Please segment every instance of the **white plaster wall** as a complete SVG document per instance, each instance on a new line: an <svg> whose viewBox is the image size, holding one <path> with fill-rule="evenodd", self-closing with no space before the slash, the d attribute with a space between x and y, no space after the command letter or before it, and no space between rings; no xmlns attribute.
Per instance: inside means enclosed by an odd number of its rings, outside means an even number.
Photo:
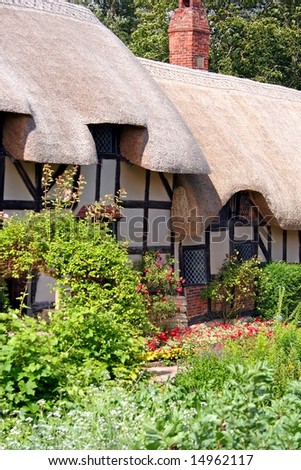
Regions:
<svg viewBox="0 0 301 470"><path fill-rule="evenodd" d="M82 166L81 169L81 174L83 175L85 183L84 186L83 192L80 198L80 202L79 207L83 206L84 205L88 205L95 202L95 191L96 169L96 165L91 165L87 166Z"/></svg>
<svg viewBox="0 0 301 470"><path fill-rule="evenodd" d="M127 195L126 199L131 200L144 200L145 182L145 170L141 168L134 165L130 166L125 162L122 161L120 167L120 187L126 191Z"/></svg>
<svg viewBox="0 0 301 470"><path fill-rule="evenodd" d="M32 201L33 198L27 189L19 174L14 166L8 158L6 158L5 163L5 171L4 194L4 198L12 200L19 200ZM22 163L22 164L26 170L33 184L35 180L35 169L34 164L30 163Z"/></svg>
<svg viewBox="0 0 301 470"><path fill-rule="evenodd" d="M235 226L234 233L234 237L235 241L243 241L247 240L249 241L253 240L253 235L254 231L252 226Z"/></svg>
<svg viewBox="0 0 301 470"><path fill-rule="evenodd" d="M230 244L229 237L229 231L227 230L216 232L211 232L210 237L210 248L211 270L211 274L217 274L223 263L226 257L229 253L229 248Z"/></svg>
<svg viewBox="0 0 301 470"><path fill-rule="evenodd" d="M299 263L299 244L298 231L287 231L287 262Z"/></svg>
<svg viewBox="0 0 301 470"><path fill-rule="evenodd" d="M142 247L143 235L143 209L122 209L122 213L124 217L118 223L118 240L126 240L129 242L129 246L135 246Z"/></svg>
<svg viewBox="0 0 301 470"><path fill-rule="evenodd" d="M282 260L282 252L283 248L282 237L282 232L283 232L281 228L272 226L272 231L272 260Z"/></svg>
<svg viewBox="0 0 301 470"><path fill-rule="evenodd" d="M103 200L105 197L105 195L111 195L115 193L115 179L116 165L116 161L114 160L103 160L102 162L101 177L100 192L100 196Z"/></svg>
<svg viewBox="0 0 301 470"><path fill-rule="evenodd" d="M153 172L151 173L150 186L150 192L149 196L150 200L166 201L170 201L169 197L158 174L159 173ZM168 174L164 174L164 175L168 181L171 188L172 188L172 175Z"/></svg>
<svg viewBox="0 0 301 470"><path fill-rule="evenodd" d="M169 246L171 241L170 238L170 232L168 228L170 224L170 210L162 210L150 209L148 218L149 224L149 236L148 245L154 246L158 245Z"/></svg>

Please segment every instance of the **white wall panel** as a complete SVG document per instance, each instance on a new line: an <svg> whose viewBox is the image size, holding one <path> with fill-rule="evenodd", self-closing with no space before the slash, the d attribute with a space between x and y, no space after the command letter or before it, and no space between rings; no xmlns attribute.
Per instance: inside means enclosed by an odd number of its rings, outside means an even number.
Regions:
<svg viewBox="0 0 301 470"><path fill-rule="evenodd" d="M299 242L298 231L287 231L287 262L299 263Z"/></svg>

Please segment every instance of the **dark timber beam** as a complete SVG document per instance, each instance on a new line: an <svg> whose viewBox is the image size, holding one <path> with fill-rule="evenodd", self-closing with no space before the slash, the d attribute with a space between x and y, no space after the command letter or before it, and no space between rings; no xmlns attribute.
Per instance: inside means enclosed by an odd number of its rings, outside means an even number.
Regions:
<svg viewBox="0 0 301 470"><path fill-rule="evenodd" d="M146 251L150 250L154 250L159 251L162 253L169 254L171 254L171 248L170 246L160 245L154 245L150 246L147 246L145 250L145 248L141 246L141 247L134 246L130 247L127 248L128 252L128 253L133 255L136 254L143 255Z"/></svg>
<svg viewBox="0 0 301 470"><path fill-rule="evenodd" d="M3 211L4 207L3 208L4 196L4 188L5 166L5 158L4 151L3 153L1 146L0 148L0 211Z"/></svg>
<svg viewBox="0 0 301 470"><path fill-rule="evenodd" d="M272 230L271 226L267 225L267 229L268 235L267 239L268 247L268 253L269 261L273 260L272 259Z"/></svg>
<svg viewBox="0 0 301 470"><path fill-rule="evenodd" d="M167 201L162 201L132 200L124 200L126 201L122 201L122 207L129 209L143 209L146 207L149 209L171 210L171 202Z"/></svg>
<svg viewBox="0 0 301 470"><path fill-rule="evenodd" d="M27 189L30 193L36 202L37 198L37 193L35 188L30 178L24 169L22 163L18 160L13 157L9 154L8 155L8 156L15 167L17 171L25 185Z"/></svg>
<svg viewBox="0 0 301 470"><path fill-rule="evenodd" d="M283 230L283 238L282 253L282 257L283 261L287 262L287 231L285 230Z"/></svg>
<svg viewBox="0 0 301 470"><path fill-rule="evenodd" d="M259 246L267 262L269 262L271 260L269 252L264 243L260 235L258 235L258 238Z"/></svg>
<svg viewBox="0 0 301 470"><path fill-rule="evenodd" d="M150 186L150 182L151 174L150 170L146 170L145 187L144 198L144 202L143 225L143 251L147 251L148 234L149 222L148 224L149 209L148 204L149 200Z"/></svg>
<svg viewBox="0 0 301 470"><path fill-rule="evenodd" d="M168 180L167 179L163 173L160 172L158 173L162 183L170 200L172 200L173 195L173 191L169 184Z"/></svg>

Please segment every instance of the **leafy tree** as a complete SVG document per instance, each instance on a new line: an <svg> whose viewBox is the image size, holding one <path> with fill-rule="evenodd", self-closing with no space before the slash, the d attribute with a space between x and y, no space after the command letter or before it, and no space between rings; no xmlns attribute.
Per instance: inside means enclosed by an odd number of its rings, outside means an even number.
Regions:
<svg viewBox="0 0 301 470"><path fill-rule="evenodd" d="M136 11L135 0L67 0L72 3L82 4L92 10L99 20L119 37L125 44L129 45L131 34L136 27L137 22L136 17Z"/></svg>
<svg viewBox="0 0 301 470"><path fill-rule="evenodd" d="M203 0L208 16L211 31L210 66L210 71L253 79L259 81L284 85L292 88L301 89L301 30L300 26L301 18L301 0ZM104 24L108 27L138 56L168 63L168 26L171 13L178 5L178 0L75 0L76 3L82 3L89 7Z"/></svg>
<svg viewBox="0 0 301 470"><path fill-rule="evenodd" d="M164 62L168 61L169 54L168 43L168 36L167 32L171 13L177 6L177 0L159 0L155 1L151 0L136 0L136 11L138 24L136 29L132 32L130 45L129 46L136 55L150 59L157 60Z"/></svg>
<svg viewBox="0 0 301 470"><path fill-rule="evenodd" d="M259 2L256 6L248 1L233 4L227 0L220 2L217 8L213 6L211 0L206 2L211 31L210 67L212 71L253 79L259 81L285 85L294 88L301 89L301 70L299 58L301 53L301 34L299 26L301 17L301 7L292 0Z"/></svg>

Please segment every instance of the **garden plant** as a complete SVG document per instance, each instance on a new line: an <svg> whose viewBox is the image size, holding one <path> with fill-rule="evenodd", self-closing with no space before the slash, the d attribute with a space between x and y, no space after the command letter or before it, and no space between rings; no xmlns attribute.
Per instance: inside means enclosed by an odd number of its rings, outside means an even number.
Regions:
<svg viewBox="0 0 301 470"><path fill-rule="evenodd" d="M149 321L150 313L167 316L174 307L171 296L182 293L184 281L173 267L173 260L156 252L145 255L143 276L129 263L126 247L118 243L112 235L108 222L120 205L115 198L92 205L82 220L75 217L74 210L84 183L81 179L77 189L73 185L75 169L71 168L54 185L52 168L45 166L44 181L44 206L39 213L29 212L3 220L0 238L0 449L184 449L301 449L301 343L299 281L300 268L279 263L266 265L263 275L256 259L243 264L234 259L227 260L220 274L208 289L207 295L223 303L224 320L186 328L156 329ZM47 316L28 317L27 310L28 285L40 272L54 277L59 295L58 309L48 311ZM164 383L151 383L143 366L157 360L177 364L178 372L175 378ZM260 318L235 319L244 304L244 295L259 295L258 308ZM17 278L22 289L18 308L11 307L7 289L7 280Z"/></svg>

